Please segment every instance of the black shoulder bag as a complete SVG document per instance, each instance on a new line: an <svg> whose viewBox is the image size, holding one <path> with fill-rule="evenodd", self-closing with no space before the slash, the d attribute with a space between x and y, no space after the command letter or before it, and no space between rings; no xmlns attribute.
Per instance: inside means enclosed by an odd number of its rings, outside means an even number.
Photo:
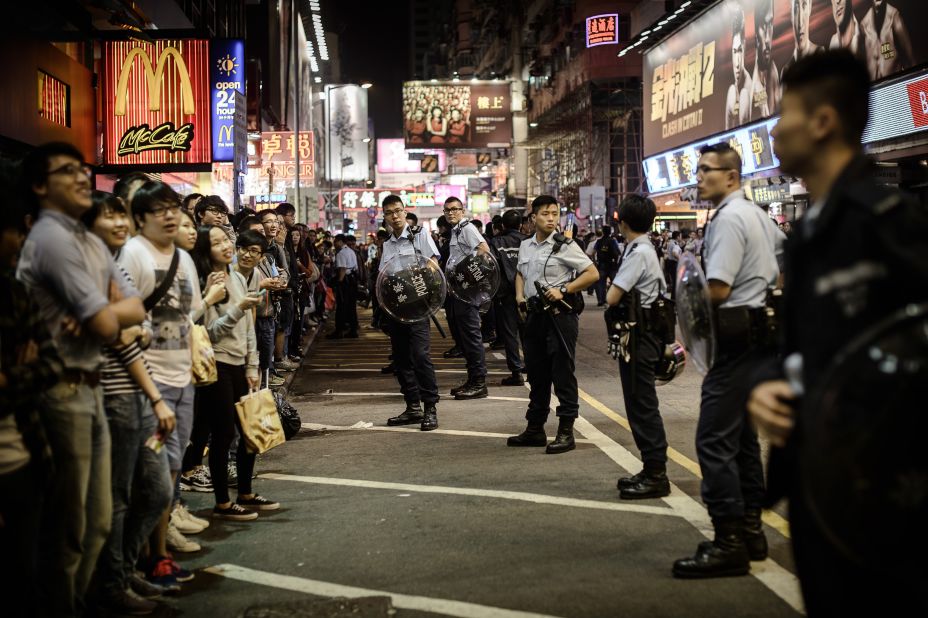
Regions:
<svg viewBox="0 0 928 618"><path fill-rule="evenodd" d="M164 297L172 284L175 278L179 263L179 257L180 251L175 249L172 259L165 277L151 294L144 301L144 307L146 312L150 312Z"/></svg>

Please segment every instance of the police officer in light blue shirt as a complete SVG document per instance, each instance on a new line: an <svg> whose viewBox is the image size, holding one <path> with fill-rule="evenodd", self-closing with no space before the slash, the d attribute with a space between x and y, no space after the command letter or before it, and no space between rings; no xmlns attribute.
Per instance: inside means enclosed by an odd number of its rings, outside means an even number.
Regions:
<svg viewBox="0 0 928 618"><path fill-rule="evenodd" d="M656 207L650 199L635 194L623 200L618 209L619 228L627 243L611 286L606 296L606 302L611 307L607 311L607 321L612 322L612 314L618 314L614 320L625 322L634 320L635 324L628 335L628 357L620 353L618 359L624 404L635 442L641 453L644 469L635 475L619 479L617 485L622 499L660 498L670 494L670 485L666 474L667 442L655 386L655 369L664 347L657 330L661 323L651 308L666 289L664 276L655 248L647 236L656 215Z"/></svg>
<svg viewBox="0 0 928 618"><path fill-rule="evenodd" d="M482 337L479 307L454 297L448 306L452 312L448 323L456 330L455 339L458 343L466 360L467 372L467 380L457 387L451 389L451 394L457 399L474 399L487 397L486 375L487 371ZM483 237L465 216L464 204L457 197L448 197L444 204L444 214L452 229L450 243L449 264L455 264L476 253L489 253L489 246Z"/></svg>
<svg viewBox="0 0 928 618"><path fill-rule="evenodd" d="M404 412L387 420L389 426L420 424L420 430L429 431L437 428L437 404L439 397L435 372L430 355L430 326L428 320L411 323L402 323L384 314L383 325L391 340L394 373L399 383L406 405ZM409 226L406 222L405 206L399 196L391 194L383 199L382 206L385 222L392 231L390 237L384 242L380 269L384 273L390 262L402 256L420 256L437 262L438 250L428 233L417 226Z"/></svg>
<svg viewBox="0 0 928 618"><path fill-rule="evenodd" d="M357 255L346 243L346 237L342 234L337 234L334 239L336 254L335 264L336 272L335 288L336 304L335 331L328 336L328 338L358 338L357 296L358 280L358 270Z"/></svg>
<svg viewBox="0 0 928 618"><path fill-rule="evenodd" d="M702 147L697 169L697 187L700 199L710 201L717 206L707 225L703 249L710 299L716 310L716 340L714 364L704 378L696 441L696 450L703 475L702 495L715 529L715 541L700 545L695 556L675 561L673 575L683 578L704 578L747 574L751 560L764 560L767 555L767 545L760 520L764 494L763 471L757 438L746 412L748 373L766 344L765 338L767 331L765 305L768 289L776 285L779 273L777 264L778 236L776 226L761 208L745 198L741 184L741 157L727 142Z"/></svg>

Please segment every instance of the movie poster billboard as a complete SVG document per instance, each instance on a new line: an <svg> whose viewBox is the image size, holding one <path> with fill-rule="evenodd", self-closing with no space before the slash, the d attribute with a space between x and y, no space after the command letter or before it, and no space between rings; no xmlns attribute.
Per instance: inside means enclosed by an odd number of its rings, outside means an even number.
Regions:
<svg viewBox="0 0 928 618"><path fill-rule="evenodd" d="M644 150L646 155L666 151L706 136L770 117L778 112L782 74L796 59L820 49L842 47L850 49L866 63L873 80L882 80L928 62L928 20L924 20L925 0L722 0L644 55Z"/></svg>
<svg viewBox="0 0 928 618"><path fill-rule="evenodd" d="M368 144L363 141L369 137L368 122L368 99L367 90L357 85L326 86L327 137L326 142L327 154L326 159L326 178L335 181L355 181L366 180L369 175L369 167Z"/></svg>
<svg viewBox="0 0 928 618"><path fill-rule="evenodd" d="M406 148L470 148L509 147L512 139L512 120L510 86L504 82L457 83L453 82L420 82L404 82L403 91L404 135Z"/></svg>

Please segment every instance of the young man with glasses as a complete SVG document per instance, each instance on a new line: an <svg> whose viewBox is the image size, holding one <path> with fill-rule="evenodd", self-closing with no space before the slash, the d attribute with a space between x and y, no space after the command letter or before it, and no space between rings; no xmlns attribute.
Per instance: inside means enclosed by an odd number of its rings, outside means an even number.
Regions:
<svg viewBox="0 0 928 618"><path fill-rule="evenodd" d="M747 374L767 344L760 336L767 328L756 328L764 319L768 289L776 285L779 273L777 254L782 252L781 237L776 225L759 206L745 198L741 183L741 158L731 146L723 142L705 146L700 151L696 176L699 199L714 203L715 210L706 227L703 249L709 296L716 313L716 350L714 363L704 378L696 440L696 450L703 475L702 495L715 529L714 541L700 545L693 557L677 560L672 568L674 576L682 578L706 578L748 574L751 560L764 560L768 553L760 518L764 495L763 472L758 441L745 409Z"/></svg>
<svg viewBox="0 0 928 618"><path fill-rule="evenodd" d="M467 370L467 378L465 382L451 390L450 394L459 400L483 398L487 397L486 375L487 371L483 343L479 306L466 302L454 297L450 302L452 317L450 321L457 333L455 338L465 358ZM477 229L465 215L464 204L457 197L448 197L444 204L444 214L451 228L449 263L454 264L476 253L486 254L491 252L486 241Z"/></svg>
<svg viewBox="0 0 928 618"><path fill-rule="evenodd" d="M79 151L68 143L51 143L34 149L23 161L23 195L39 217L22 249L16 277L25 285L37 305L40 316L56 344L64 369L59 382L42 394L43 404L39 410L54 456L54 473L46 494L48 499L40 537L39 580L46 606L39 612L43 615L74 615L82 612L83 599L110 526L112 499L110 484L110 436L103 406L100 372L103 361L103 346L117 340L120 330L143 322L144 308L136 290L117 266L103 242L88 231L78 218L92 206L90 170Z"/></svg>

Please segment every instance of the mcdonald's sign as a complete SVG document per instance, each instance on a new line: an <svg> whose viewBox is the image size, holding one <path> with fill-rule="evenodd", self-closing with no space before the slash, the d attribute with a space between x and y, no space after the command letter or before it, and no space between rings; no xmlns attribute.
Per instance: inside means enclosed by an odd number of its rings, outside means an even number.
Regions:
<svg viewBox="0 0 928 618"><path fill-rule="evenodd" d="M161 40L150 43L134 41L105 41L103 64L104 156L105 164L133 166L211 163L209 81L209 42L204 40Z"/></svg>
<svg viewBox="0 0 928 618"><path fill-rule="evenodd" d="M235 92L245 93L245 71L244 42L240 40L215 39L210 41L210 103L212 130L212 157L214 162L229 162L235 159L235 125L236 119ZM240 135L245 128L241 127Z"/></svg>

